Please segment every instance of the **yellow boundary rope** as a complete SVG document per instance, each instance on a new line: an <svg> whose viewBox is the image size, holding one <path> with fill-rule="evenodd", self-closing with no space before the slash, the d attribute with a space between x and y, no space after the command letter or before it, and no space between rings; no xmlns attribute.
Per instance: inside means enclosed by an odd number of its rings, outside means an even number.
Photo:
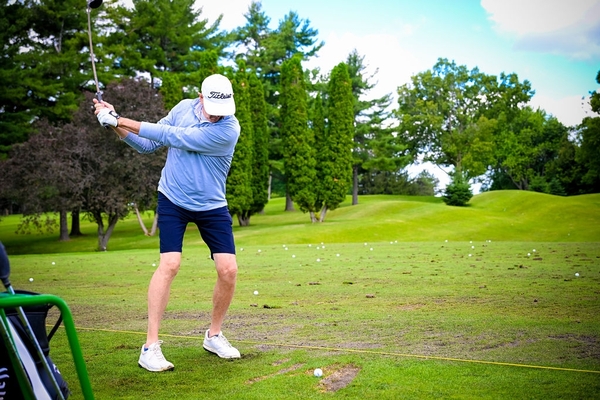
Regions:
<svg viewBox="0 0 600 400"><path fill-rule="evenodd" d="M459 362L506 366L527 368L562 371L600 374L600 371L544 366L523 364L500 362L480 360L474 360L436 356L429 356L379 351L355 349L351 349L328 347L299 345L251 341L245 340L235 340L242 343L268 346L294 348L301 349L332 351L352 353L393 356L400 357ZM96 328L76 328L80 330L142 335L146 335L146 332L127 331ZM161 334L161 336L174 338L187 339L204 339L199 337L168 334Z"/></svg>

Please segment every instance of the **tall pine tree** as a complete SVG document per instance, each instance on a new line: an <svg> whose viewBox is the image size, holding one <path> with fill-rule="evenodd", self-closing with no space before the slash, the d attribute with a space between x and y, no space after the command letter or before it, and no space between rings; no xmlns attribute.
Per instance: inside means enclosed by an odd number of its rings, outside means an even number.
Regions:
<svg viewBox="0 0 600 400"><path fill-rule="evenodd" d="M354 130L354 114L353 110L354 98L352 92L352 84L348 72L348 66L344 63L339 63L332 71L329 83L329 100L328 109L329 127L321 151L325 153L323 169L324 175L319 183L322 187L323 199L323 206L321 210L320 221L324 221L327 211L336 209L345 199L352 182L352 166L353 162L352 153Z"/></svg>
<svg viewBox="0 0 600 400"><path fill-rule="evenodd" d="M267 105L265 99L264 87L258 77L254 74L250 74L249 82L250 86L251 107L253 128L253 148L254 152L252 173L253 201L251 210L251 214L257 213L263 210L268 201L269 175L269 137L267 113Z"/></svg>
<svg viewBox="0 0 600 400"><path fill-rule="evenodd" d="M248 212L252 204L252 157L253 133L251 103L248 80L247 74L245 70L245 64L241 61L232 83L236 108L236 116L239 121L241 130L239 139L236 145L234 154L226 186L226 197L229 207L230 214L237 216L240 226L247 225L248 219L243 218Z"/></svg>
<svg viewBox="0 0 600 400"><path fill-rule="evenodd" d="M283 63L281 69L282 88L281 97L281 114L282 124L281 128L284 158L284 166L288 192L292 200L297 204L301 211L314 213L316 197L314 189L315 173L314 139L312 131L308 128L308 115L307 94L305 88L304 75L301 64L301 56L297 55Z"/></svg>

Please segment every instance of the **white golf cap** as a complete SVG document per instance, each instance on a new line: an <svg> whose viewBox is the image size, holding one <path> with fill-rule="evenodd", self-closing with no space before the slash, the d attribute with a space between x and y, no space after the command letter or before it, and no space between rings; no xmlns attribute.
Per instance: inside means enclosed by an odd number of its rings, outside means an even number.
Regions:
<svg viewBox="0 0 600 400"><path fill-rule="evenodd" d="M206 78L202 83L201 92L203 96L204 108L207 114L218 116L234 115L236 110L233 94L232 86L230 80L225 76L218 74L213 74Z"/></svg>

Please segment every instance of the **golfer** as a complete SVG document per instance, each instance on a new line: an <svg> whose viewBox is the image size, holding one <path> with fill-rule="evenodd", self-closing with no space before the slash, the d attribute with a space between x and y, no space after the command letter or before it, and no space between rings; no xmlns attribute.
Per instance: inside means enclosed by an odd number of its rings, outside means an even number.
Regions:
<svg viewBox="0 0 600 400"><path fill-rule="evenodd" d="M123 141L141 153L151 153L163 146L168 147L167 159L158 185L158 225L160 233L160 262L150 281L148 292L148 326L146 343L142 347L138 366L154 372L170 370L175 366L163 357L159 335L160 323L168 302L171 284L178 272L181 264L183 239L188 223L195 223L198 227L202 238L209 248L216 267L217 279L212 298L213 304L210 327L205 333L203 348L223 358L240 358L240 352L230 344L221 331L222 324L233 297L236 283L237 267L231 217L225 197L226 181L235 148L240 132L240 125L235 116L235 105L231 82L223 75L216 74L208 77L203 81L199 98L183 100L157 123L139 122L119 116L111 104L94 100L98 121L104 126L111 126Z"/></svg>

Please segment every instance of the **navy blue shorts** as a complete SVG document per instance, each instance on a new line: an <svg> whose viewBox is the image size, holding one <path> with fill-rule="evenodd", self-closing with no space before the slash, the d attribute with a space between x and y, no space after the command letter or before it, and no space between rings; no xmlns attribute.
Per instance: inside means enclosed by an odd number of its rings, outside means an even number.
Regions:
<svg viewBox="0 0 600 400"><path fill-rule="evenodd" d="M159 191L158 196L158 223L160 242L160 253L173 252L182 252L183 239L188 223L192 222L196 224L200 232L202 238L209 248L211 253L211 259L214 253L222 253L235 254L235 248L232 227L232 219L227 206L207 211L189 211L174 204L163 194Z"/></svg>

